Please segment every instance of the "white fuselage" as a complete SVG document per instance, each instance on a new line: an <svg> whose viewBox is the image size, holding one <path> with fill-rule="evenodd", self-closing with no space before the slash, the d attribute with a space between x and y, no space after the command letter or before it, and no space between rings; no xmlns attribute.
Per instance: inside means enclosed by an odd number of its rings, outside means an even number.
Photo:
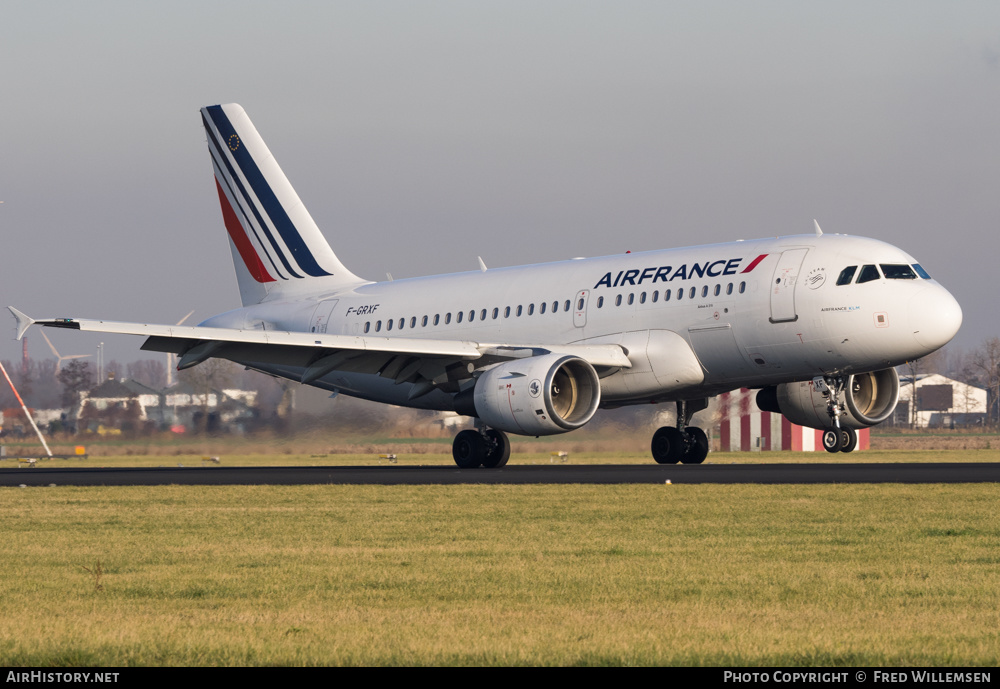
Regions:
<svg viewBox="0 0 1000 689"><path fill-rule="evenodd" d="M951 339L961 325L961 308L943 287L930 278L889 278L880 272L877 279L837 285L838 277L847 266L916 265L916 260L898 248L876 240L839 235L802 235L515 267L365 284L343 291L245 307L209 319L201 325L381 337L427 338L521 345L617 344L624 347L633 367L607 372L601 380L602 406L698 398L741 387L761 387L826 375L858 373L888 368L933 352ZM438 391L409 401L409 385L397 385L374 374L337 370L312 383L317 386L368 399L423 408L451 409L451 395ZM303 369L243 360L247 365L294 379Z"/></svg>

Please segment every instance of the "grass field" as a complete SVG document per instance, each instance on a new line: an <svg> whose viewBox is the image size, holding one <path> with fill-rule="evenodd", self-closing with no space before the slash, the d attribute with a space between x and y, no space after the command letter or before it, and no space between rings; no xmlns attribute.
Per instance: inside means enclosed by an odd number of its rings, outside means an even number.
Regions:
<svg viewBox="0 0 1000 689"><path fill-rule="evenodd" d="M578 665L996 665L1000 660L1000 487L995 485L665 486L384 486L57 488L0 489L4 526L0 557L4 577L0 608L0 665L260 665L375 664Z"/></svg>

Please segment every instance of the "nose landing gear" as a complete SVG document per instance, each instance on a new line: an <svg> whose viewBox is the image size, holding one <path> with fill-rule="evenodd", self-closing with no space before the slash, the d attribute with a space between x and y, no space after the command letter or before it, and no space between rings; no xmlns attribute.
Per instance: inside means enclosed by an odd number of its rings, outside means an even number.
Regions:
<svg viewBox="0 0 1000 689"><path fill-rule="evenodd" d="M844 413L844 405L839 401L846 384L846 379L842 376L818 376L812 380L814 387L823 394L827 401L827 411L832 420L833 426L826 429L823 434L822 441L825 450L831 453L842 452L851 452L857 447L858 441L857 433L854 429L842 427L839 419Z"/></svg>
<svg viewBox="0 0 1000 689"><path fill-rule="evenodd" d="M857 447L858 441L858 436L856 431L851 428L829 428L823 432L823 445L826 450L831 453L842 452L851 452Z"/></svg>

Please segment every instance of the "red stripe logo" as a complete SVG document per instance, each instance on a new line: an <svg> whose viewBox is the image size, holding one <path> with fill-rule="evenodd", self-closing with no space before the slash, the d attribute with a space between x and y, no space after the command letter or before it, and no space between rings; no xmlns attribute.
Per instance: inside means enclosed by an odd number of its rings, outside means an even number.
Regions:
<svg viewBox="0 0 1000 689"><path fill-rule="evenodd" d="M752 271L762 260L768 256L768 254L762 254L753 260L741 273L747 273Z"/></svg>

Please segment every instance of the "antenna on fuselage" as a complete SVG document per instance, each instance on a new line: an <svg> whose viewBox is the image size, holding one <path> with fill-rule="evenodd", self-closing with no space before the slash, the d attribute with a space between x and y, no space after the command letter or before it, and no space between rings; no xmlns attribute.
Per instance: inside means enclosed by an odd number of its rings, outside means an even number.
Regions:
<svg viewBox="0 0 1000 689"><path fill-rule="evenodd" d="M815 231L816 236L821 236L824 234L823 233L816 219L814 219Z"/></svg>
<svg viewBox="0 0 1000 689"><path fill-rule="evenodd" d="M487 267L481 256L477 256L481 272L485 272L487 271Z"/></svg>

